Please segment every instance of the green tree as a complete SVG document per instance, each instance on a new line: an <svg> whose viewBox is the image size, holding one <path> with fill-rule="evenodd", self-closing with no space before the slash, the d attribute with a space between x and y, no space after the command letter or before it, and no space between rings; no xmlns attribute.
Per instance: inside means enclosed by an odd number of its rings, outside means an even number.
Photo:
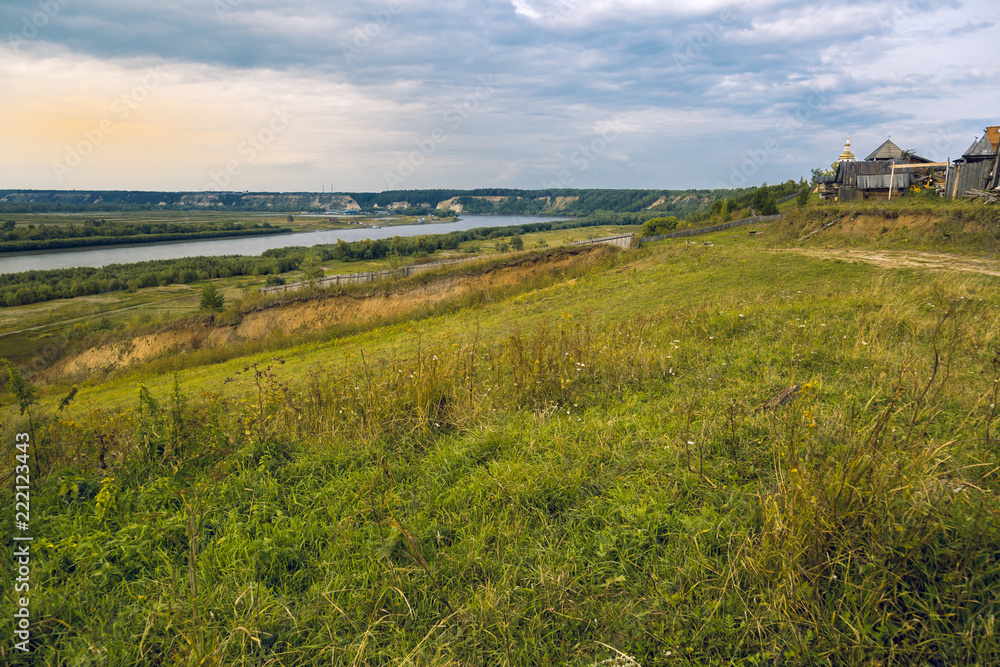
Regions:
<svg viewBox="0 0 1000 667"><path fill-rule="evenodd" d="M835 175L835 171L832 169L828 169L824 170L819 168L815 168L811 170L811 184L816 185L822 177L826 177Z"/></svg>
<svg viewBox="0 0 1000 667"><path fill-rule="evenodd" d="M799 190L796 200L796 203L800 206L804 206L808 204L809 196L810 192L808 187L804 187Z"/></svg>
<svg viewBox="0 0 1000 667"><path fill-rule="evenodd" d="M224 297L218 290L214 284L209 284L202 289L200 301L199 305L202 310L215 311L222 311L225 301Z"/></svg>
<svg viewBox="0 0 1000 667"><path fill-rule="evenodd" d="M305 281L311 284L322 278L325 275L319 254L313 247L306 254L298 268L303 272Z"/></svg>
<svg viewBox="0 0 1000 667"><path fill-rule="evenodd" d="M524 243L522 237L518 235L511 238L510 245L512 249L516 251L520 251L524 249Z"/></svg>
<svg viewBox="0 0 1000 667"><path fill-rule="evenodd" d="M293 223L294 221L294 216L290 214L287 217L287 222L289 223Z"/></svg>
<svg viewBox="0 0 1000 667"><path fill-rule="evenodd" d="M778 210L774 195L770 188L766 184L754 190L751 200L751 206L754 210L754 214L758 216L764 216L777 214Z"/></svg>
<svg viewBox="0 0 1000 667"><path fill-rule="evenodd" d="M718 199L713 204L711 211L711 216L718 216L724 222L728 222L730 218L730 211L733 207L732 202L728 199Z"/></svg>

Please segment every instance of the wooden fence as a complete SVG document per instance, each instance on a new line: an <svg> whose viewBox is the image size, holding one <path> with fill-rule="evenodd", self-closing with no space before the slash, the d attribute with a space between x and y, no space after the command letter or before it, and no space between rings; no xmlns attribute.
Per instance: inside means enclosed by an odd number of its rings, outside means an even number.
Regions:
<svg viewBox="0 0 1000 667"><path fill-rule="evenodd" d="M481 261L500 256L499 254L492 254L445 260L428 263L409 265L395 269L328 276L312 282L299 282L260 288L260 294L276 294L299 290L310 286L320 288L343 285L374 282L394 278L404 278L440 267L476 261ZM580 241L569 244L573 246L606 243L629 249L635 245L635 237L632 233L620 235Z"/></svg>
<svg viewBox="0 0 1000 667"><path fill-rule="evenodd" d="M635 235L631 233L594 239L589 239L572 243L573 246L594 244L605 243L617 246L626 249L633 248L636 244Z"/></svg>
<svg viewBox="0 0 1000 667"><path fill-rule="evenodd" d="M395 269L388 269L377 271L335 275L330 276L308 283L299 282L269 287L262 287L259 291L263 294L273 294L294 291L310 286L322 288L342 285L374 282L394 278L403 278L444 266L459 264L486 259L491 256L478 255L471 257L437 261L429 263L409 265Z"/></svg>
<svg viewBox="0 0 1000 667"><path fill-rule="evenodd" d="M666 234L649 237L639 238L637 242L640 245L661 240L675 238L681 238L705 234L724 230L736 227L755 224L775 221L784 218L787 213L781 213L776 215L764 216L756 216L739 220L703 228L683 230Z"/></svg>

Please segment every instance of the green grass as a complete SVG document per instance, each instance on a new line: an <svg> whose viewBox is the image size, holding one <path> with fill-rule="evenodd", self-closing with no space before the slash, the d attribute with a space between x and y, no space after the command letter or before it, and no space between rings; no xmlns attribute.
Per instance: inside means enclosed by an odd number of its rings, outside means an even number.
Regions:
<svg viewBox="0 0 1000 667"><path fill-rule="evenodd" d="M996 664L1000 656L995 627L1000 589L996 414L1000 320L996 277L895 271L768 250L744 235L723 232L712 247L667 241L612 259L589 272L366 331L159 374L143 369L82 390L62 412L57 405L67 388L47 388L34 414L32 619L35 664L511 664L593 665L622 653L648 665ZM771 411L757 408L792 383L802 385L796 401ZM28 422L12 407L3 416L4 443ZM8 588L0 614L13 613ZM0 656L18 665L8 642Z"/></svg>

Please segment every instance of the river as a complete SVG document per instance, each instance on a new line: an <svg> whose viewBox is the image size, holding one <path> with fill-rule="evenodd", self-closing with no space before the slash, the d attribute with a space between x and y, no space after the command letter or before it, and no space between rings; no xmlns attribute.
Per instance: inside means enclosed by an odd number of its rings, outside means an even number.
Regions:
<svg viewBox="0 0 1000 667"><path fill-rule="evenodd" d="M269 249L293 246L309 246L334 243L341 239L350 242L369 238L374 239L446 233L484 227L502 227L541 222L566 220L566 217L542 216L484 216L462 215L457 222L388 226L375 229L365 227L289 234L117 246L32 252L0 257L0 273L80 267L97 267L151 260L203 256L240 255L256 256Z"/></svg>

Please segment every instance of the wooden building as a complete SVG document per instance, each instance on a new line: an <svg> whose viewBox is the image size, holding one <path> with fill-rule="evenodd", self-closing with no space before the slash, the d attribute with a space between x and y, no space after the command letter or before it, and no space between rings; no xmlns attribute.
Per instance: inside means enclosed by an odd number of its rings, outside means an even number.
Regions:
<svg viewBox="0 0 1000 667"><path fill-rule="evenodd" d="M907 193L913 184L932 182L937 172L944 173L941 164L902 149L888 138L862 161L855 160L848 140L840 159L834 163L834 174L819 181L820 197L840 201L889 199Z"/></svg>
<svg viewBox="0 0 1000 667"><path fill-rule="evenodd" d="M990 191L1000 187L1000 137L1000 126L987 127L984 136L976 140L954 164L949 171L945 192L949 198L964 198L971 190Z"/></svg>

